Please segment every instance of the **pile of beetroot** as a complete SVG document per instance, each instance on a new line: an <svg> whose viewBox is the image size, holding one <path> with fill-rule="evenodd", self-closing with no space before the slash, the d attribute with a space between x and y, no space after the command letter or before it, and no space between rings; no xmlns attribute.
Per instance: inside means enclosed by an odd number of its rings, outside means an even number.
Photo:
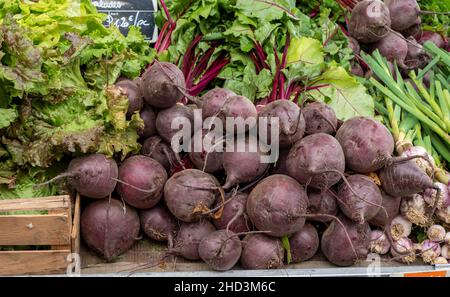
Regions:
<svg viewBox="0 0 450 297"><path fill-rule="evenodd" d="M440 48L445 48L450 51L450 45L446 37L438 33L430 31L423 31L421 23L421 14L431 12L422 12L416 0L364 0L360 1L354 1L349 4L343 4L347 9L351 11L351 16L348 22L348 33L350 36L350 44L357 57L362 49L368 53L378 49L381 54L389 61L398 65L405 77L411 70L422 69L430 62L430 58L422 47L425 42L430 41ZM364 72L365 64L360 58L358 63L353 64L353 73L360 76L372 76L371 70ZM342 0L337 2L345 3L349 1Z"/></svg>
<svg viewBox="0 0 450 297"><path fill-rule="evenodd" d="M394 141L388 129L374 119L363 117L352 118L342 123L336 117L332 109L321 102L308 103L303 107L282 98L264 106L258 111L250 100L227 90L216 87L197 99L184 93L184 75L175 65L157 61L136 81L121 80L116 86L129 98L129 113L139 112L145 123L145 129L141 130L142 142L141 154L131 156L119 163L100 154L89 155L73 159L66 173L56 178L66 178L68 184L82 195L86 204L81 217L81 233L85 243L104 259L111 261L132 247L143 233L152 240L168 242L167 255L178 255L190 260L202 260L215 270L228 270L239 264L245 269L282 268L285 264L305 261L320 253L337 266L349 266L366 259L370 252L382 254L392 253L390 259L411 263L420 255L429 263L447 263L450 234L441 226L433 226L433 215L439 203L449 205L448 191L435 185L431 176L417 165L415 160L424 156L394 157ZM178 130L172 128L172 120L182 117L193 122L195 108L201 108L204 117L241 117L245 119L264 117L279 117L280 156L275 164L261 163L261 156L268 153L262 151L226 152L208 151L176 154L169 143ZM412 203L414 195L426 191L432 191L436 198L423 208L430 239L420 246L410 239L411 223L399 211ZM209 130L191 131L191 135L207 136ZM248 135L243 135L244 147L254 139ZM181 103L187 97L192 104ZM440 244L446 242L441 250Z"/></svg>

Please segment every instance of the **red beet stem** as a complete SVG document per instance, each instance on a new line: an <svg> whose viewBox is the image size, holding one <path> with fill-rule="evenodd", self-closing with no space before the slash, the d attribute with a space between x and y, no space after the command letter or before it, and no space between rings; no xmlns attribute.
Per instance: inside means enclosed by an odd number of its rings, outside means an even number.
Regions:
<svg viewBox="0 0 450 297"><path fill-rule="evenodd" d="M163 9L167 19L169 23L169 24L174 25L175 23L171 17L168 9L166 4L165 4L164 0L159 0L160 4L161 5Z"/></svg>
<svg viewBox="0 0 450 297"><path fill-rule="evenodd" d="M260 43L256 41L255 44L256 53L263 67L267 69L270 69L269 65L267 64L265 60L266 60L266 56L262 47Z"/></svg>
<svg viewBox="0 0 450 297"><path fill-rule="evenodd" d="M254 64L256 69L256 73L259 74L262 69L262 66L261 66L259 61L254 51L253 50L250 54L250 58L251 58Z"/></svg>
<svg viewBox="0 0 450 297"><path fill-rule="evenodd" d="M230 60L226 58L225 59L222 55L217 58L204 74L201 79L199 83L193 87L189 89L189 94L192 96L196 96L201 93L212 80L217 77L217 75L221 72L222 68L230 62Z"/></svg>
<svg viewBox="0 0 450 297"><path fill-rule="evenodd" d="M338 24L339 27L344 34L345 35L348 37L350 36L350 34L343 24Z"/></svg>
<svg viewBox="0 0 450 297"><path fill-rule="evenodd" d="M192 77L194 80L198 78L205 70L206 69L211 58L216 48L214 47L210 47L200 59L196 66L192 72Z"/></svg>
<svg viewBox="0 0 450 297"><path fill-rule="evenodd" d="M187 79L189 75L189 74L192 70L194 62L195 63L194 59L195 53L195 48L204 36L199 35L194 38L194 39L189 45L184 55L181 69L185 78Z"/></svg>
<svg viewBox="0 0 450 297"><path fill-rule="evenodd" d="M169 24L168 22L165 22L163 26L162 27L157 40L155 44L155 48L158 52L161 45L162 41L165 36L166 32L168 28Z"/></svg>
<svg viewBox="0 0 450 297"><path fill-rule="evenodd" d="M276 45L275 43L273 49L275 58L276 66L276 71L274 77L273 86L272 91L270 95L269 102L276 100L278 92L279 80L279 74L281 67L281 63L279 59L278 54L276 47Z"/></svg>
<svg viewBox="0 0 450 297"><path fill-rule="evenodd" d="M290 45L290 36L289 31L286 36L286 40L282 58L280 70L279 68L279 99L284 99L285 94L284 90L285 84L285 77L283 72L281 71L284 69L285 69L287 61L287 52Z"/></svg>
<svg viewBox="0 0 450 297"><path fill-rule="evenodd" d="M294 88L296 84L295 82L290 82L287 87L286 91L285 95L284 93L286 99L289 99L292 95Z"/></svg>

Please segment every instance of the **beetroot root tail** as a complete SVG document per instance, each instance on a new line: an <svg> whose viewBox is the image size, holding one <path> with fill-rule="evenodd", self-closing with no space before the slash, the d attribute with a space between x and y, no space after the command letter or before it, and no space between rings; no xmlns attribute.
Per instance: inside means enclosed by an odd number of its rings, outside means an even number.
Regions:
<svg viewBox="0 0 450 297"><path fill-rule="evenodd" d="M367 200L358 195L351 186L347 179L343 173L337 170L333 169L327 169L329 170L324 170L313 173L316 174L321 174L331 172L335 173L341 176L342 179L352 193L354 195L359 199L362 201L366 202L368 204L378 207L383 210L383 211L388 219L389 217L388 213L386 209L386 208L381 205Z"/></svg>
<svg viewBox="0 0 450 297"><path fill-rule="evenodd" d="M353 244L353 242L350 237L345 226L339 218L333 215L327 214L322 214L318 213L320 214L308 214L300 215L307 218L311 218L324 217L331 218L337 222L343 229L348 241L349 241L351 247L354 254L357 260L359 257L359 256Z"/></svg>
<svg viewBox="0 0 450 297"><path fill-rule="evenodd" d="M67 177L71 177L75 175L72 173L67 172L58 175L51 179L45 182L38 184L34 185L35 188L47 185L53 182Z"/></svg>

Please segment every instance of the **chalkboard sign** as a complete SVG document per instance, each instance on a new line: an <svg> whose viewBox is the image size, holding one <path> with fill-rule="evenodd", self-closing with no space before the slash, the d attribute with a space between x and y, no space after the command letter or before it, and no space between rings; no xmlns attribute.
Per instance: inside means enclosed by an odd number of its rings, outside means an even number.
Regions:
<svg viewBox="0 0 450 297"><path fill-rule="evenodd" d="M92 2L94 6L96 6L98 11L108 15L105 22L105 26L115 25L125 36L128 32L130 26L135 26L140 27L142 32L150 42L155 42L158 35L157 28L155 24L154 14L157 9L157 0L93 0Z"/></svg>

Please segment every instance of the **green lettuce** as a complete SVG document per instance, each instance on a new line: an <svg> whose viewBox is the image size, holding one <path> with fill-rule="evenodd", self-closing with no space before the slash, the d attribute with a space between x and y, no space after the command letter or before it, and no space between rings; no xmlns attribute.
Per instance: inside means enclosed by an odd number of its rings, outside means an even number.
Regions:
<svg viewBox="0 0 450 297"><path fill-rule="evenodd" d="M106 15L99 13L89 0L43 0L37 1L3 0L0 4L0 134L0 182L11 191L16 190L18 194L27 196L32 193L24 191L31 182L23 177L28 170L51 168L55 163L80 154L98 152L123 159L129 154L138 152L140 148L137 131L144 124L137 113L127 120L128 98L112 86L119 77L135 79L154 58L154 52L138 28L132 26L127 36L122 35L116 27L107 28L102 25Z"/></svg>
<svg viewBox="0 0 450 297"><path fill-rule="evenodd" d="M58 186L54 184L47 185L41 186L36 186L39 184L55 176L55 173L61 168L51 168L46 170L37 168L35 168L28 170L23 170L19 171L13 183L9 184L0 184L0 200L7 199L30 198L50 196L55 195L58 191Z"/></svg>
<svg viewBox="0 0 450 297"><path fill-rule="evenodd" d="M0 129L6 128L10 126L10 124L16 120L18 116L18 114L16 110L12 108L6 109L0 108Z"/></svg>

